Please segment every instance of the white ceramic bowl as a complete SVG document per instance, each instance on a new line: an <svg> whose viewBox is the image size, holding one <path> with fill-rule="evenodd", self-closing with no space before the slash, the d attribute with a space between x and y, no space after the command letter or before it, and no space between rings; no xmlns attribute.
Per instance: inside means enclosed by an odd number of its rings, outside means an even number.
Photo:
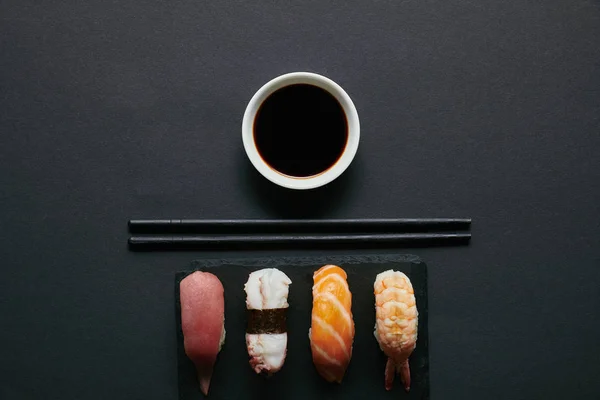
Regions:
<svg viewBox="0 0 600 400"><path fill-rule="evenodd" d="M357 111L349 95L335 82L321 75L305 72L295 72L279 76L266 83L257 91L248 104L245 111L242 124L242 137L245 151L253 165L265 178L278 185L291 189L311 189L326 185L341 175L351 163L357 151L360 137L360 125ZM322 88L335 97L342 107L346 116L348 125L348 138L346 146L341 156L335 164L322 173L307 177L297 177L286 175L272 168L263 160L258 151L254 140L253 127L256 115L262 103L274 92L281 88L294 84L309 84Z"/></svg>

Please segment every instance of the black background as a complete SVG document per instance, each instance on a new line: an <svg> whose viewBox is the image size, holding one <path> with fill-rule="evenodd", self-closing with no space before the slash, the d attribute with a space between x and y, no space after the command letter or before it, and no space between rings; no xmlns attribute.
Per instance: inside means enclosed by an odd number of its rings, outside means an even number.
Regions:
<svg viewBox="0 0 600 400"><path fill-rule="evenodd" d="M599 397L600 322L597 318L600 301L600 6L598 0L497 1L441 0L311 2L204 2L199 0L59 1L7 0L0 2L0 372L0 399L177 399L177 377L172 275L200 253L129 253L126 246L126 219L137 217L205 218L320 217L473 217L473 241L471 247L404 250L421 256L429 265L431 394L433 399L590 399ZM355 163L339 180L316 192L290 192L270 185L251 168L241 144L241 121L246 103L262 84L281 73L303 70L318 72L338 82L352 96L361 118L362 138Z"/></svg>

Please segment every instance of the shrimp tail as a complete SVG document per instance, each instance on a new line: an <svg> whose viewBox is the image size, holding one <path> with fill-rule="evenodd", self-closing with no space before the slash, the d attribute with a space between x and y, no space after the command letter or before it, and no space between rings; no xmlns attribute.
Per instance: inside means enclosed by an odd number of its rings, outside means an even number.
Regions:
<svg viewBox="0 0 600 400"><path fill-rule="evenodd" d="M411 380L409 363L408 359L398 366L399 373L400 373L401 380L407 393L410 389Z"/></svg>
<svg viewBox="0 0 600 400"><path fill-rule="evenodd" d="M388 391L392 389L394 380L396 373L400 375L404 388L408 392L410 389L411 380L410 375L410 369L408 359L401 363L397 364L389 357L386 364L385 373L385 387Z"/></svg>
<svg viewBox="0 0 600 400"><path fill-rule="evenodd" d="M385 372L385 387L388 391L392 389L396 370L395 365L395 364L391 358L388 358L386 365Z"/></svg>

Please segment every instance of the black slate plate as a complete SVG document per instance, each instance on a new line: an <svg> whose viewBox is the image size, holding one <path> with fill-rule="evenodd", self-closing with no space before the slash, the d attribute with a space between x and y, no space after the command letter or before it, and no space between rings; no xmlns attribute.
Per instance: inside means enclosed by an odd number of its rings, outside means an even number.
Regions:
<svg viewBox="0 0 600 400"><path fill-rule="evenodd" d="M179 400L196 400L204 397L199 390L194 366L185 354L181 329L179 295L179 281L195 270L207 270L218 276L225 288L225 318L226 340L217 360L210 388L209 399L361 399L429 399L428 327L427 316L427 267L418 257L407 255L387 256L367 256L212 260L195 261L189 271L178 273L175 280L175 301L176 305L179 390ZM340 265L346 270L353 298L352 310L356 328L352 360L341 385L327 383L317 374L312 362L308 334L312 304L312 274L318 267L328 263ZM287 316L288 336L288 351L284 368L270 378L256 375L249 366L244 337L246 321L245 294L243 287L250 272L258 269L277 267L287 274L292 281L288 300L290 305ZM386 359L372 334L375 320L373 283L377 274L388 269L400 270L408 275L413 283L419 315L419 336L416 348L410 360L412 378L411 391L406 394L397 375L393 390L387 392L384 387L384 370Z"/></svg>

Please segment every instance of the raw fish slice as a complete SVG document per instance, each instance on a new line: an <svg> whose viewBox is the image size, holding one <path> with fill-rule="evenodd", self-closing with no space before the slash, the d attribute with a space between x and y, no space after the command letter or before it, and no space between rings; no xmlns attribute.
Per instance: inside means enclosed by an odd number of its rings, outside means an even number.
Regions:
<svg viewBox="0 0 600 400"><path fill-rule="evenodd" d="M313 300L311 327L309 334L313 361L319 374L327 381L341 383L352 355L352 347L355 330L351 308L352 296L348 286L346 272L341 268L334 265L326 265L314 273Z"/></svg>
<svg viewBox="0 0 600 400"><path fill-rule="evenodd" d="M216 358L225 340L224 317L224 289L219 279L211 273L197 271L184 278L180 283L181 320L184 339L184 346L186 354L196 366L200 388L204 395L208 394L211 379Z"/></svg>
<svg viewBox="0 0 600 400"><path fill-rule="evenodd" d="M265 373L270 375L280 370L284 364L287 348L287 334L285 324L288 305L287 301L289 286L292 282L286 274L279 270L274 268L255 271L251 273L244 288L247 295L246 302L249 317L246 335L246 343L252 369L257 373Z"/></svg>
<svg viewBox="0 0 600 400"><path fill-rule="evenodd" d="M385 384L386 390L391 390L395 374L399 372L406 391L410 390L410 378L409 357L416 346L418 330L418 314L412 285L408 277L401 272L389 270L377 275L374 287L376 310L376 321L374 334L382 350L388 357L385 372Z"/></svg>

